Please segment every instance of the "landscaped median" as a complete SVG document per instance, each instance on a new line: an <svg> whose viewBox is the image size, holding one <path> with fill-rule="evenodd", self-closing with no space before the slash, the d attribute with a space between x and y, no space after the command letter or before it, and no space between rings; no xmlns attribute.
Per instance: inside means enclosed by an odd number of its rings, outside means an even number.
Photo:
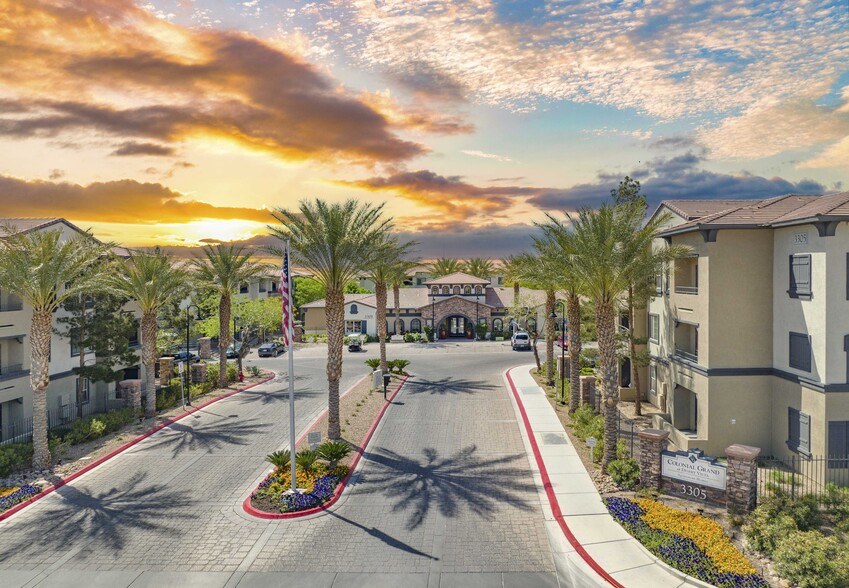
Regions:
<svg viewBox="0 0 849 588"><path fill-rule="evenodd" d="M309 432L325 432L327 428L327 411L323 413L296 442L298 450L295 456L298 494L286 493L291 487L291 457L288 450L279 451L269 455L267 459L274 467L245 501L243 505L245 511L254 516L267 519L280 519L311 515L326 509L338 500L384 413L405 382L408 376L393 376L386 401L382 389L373 389L371 380L365 377L340 399L341 429L343 439L339 441L326 441L313 451L305 442Z"/></svg>

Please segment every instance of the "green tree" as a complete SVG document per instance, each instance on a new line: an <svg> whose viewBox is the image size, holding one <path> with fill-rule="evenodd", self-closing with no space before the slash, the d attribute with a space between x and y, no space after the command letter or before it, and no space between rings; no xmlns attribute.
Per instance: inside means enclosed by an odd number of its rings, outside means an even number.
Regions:
<svg viewBox="0 0 849 588"><path fill-rule="evenodd" d="M502 268L504 272L504 282L512 284L514 292L514 299L518 298L520 293L520 279L523 268L521 261L517 256L511 256L502 261Z"/></svg>
<svg viewBox="0 0 849 588"><path fill-rule="evenodd" d="M495 268L494 263L488 258L470 258L465 263L465 272L473 276L484 279L489 279L494 272Z"/></svg>
<svg viewBox="0 0 849 588"><path fill-rule="evenodd" d="M253 252L248 250L244 246L219 244L215 246L207 246L203 248L203 255L192 259L193 277L198 285L214 291L218 298L219 338L218 342L219 354L219 388L227 387L226 353L230 342L230 333L232 302L232 297L242 283L261 276L267 271L267 267L253 261Z"/></svg>
<svg viewBox="0 0 849 588"><path fill-rule="evenodd" d="M175 266L172 260L157 250L152 253L132 253L121 271L116 273L113 278L115 286L125 296L133 300L142 312L141 327L142 362L145 367L144 376L144 386L146 393L145 417L154 417L156 410L155 364L157 357L158 313L186 291L187 277L184 271ZM132 399L133 406L137 411L141 411L141 398L135 393Z"/></svg>
<svg viewBox="0 0 849 588"><path fill-rule="evenodd" d="M33 468L42 469L50 467L51 457L48 447L47 392L49 381L49 365L53 312L69 299L78 299L85 293L108 290L108 269L103 260L115 244L98 242L90 233L65 239L61 231L18 232L11 226L3 227L3 236L0 240L0 287L13 293L32 309L30 340L31 367L30 378L33 394Z"/></svg>
<svg viewBox="0 0 849 588"><path fill-rule="evenodd" d="M80 366L73 368L73 372L80 377L77 388L77 404L78 416L82 417L84 382L117 382L123 379L123 367L136 364L138 360L137 352L130 347L130 340L137 334L139 325L132 313L125 310L127 298L107 291L103 291L90 294L83 294L80 298L67 300L62 307L69 315L56 319L61 328L56 332L75 343L80 355ZM89 350L95 355L96 363L86 366L86 357Z"/></svg>
<svg viewBox="0 0 849 588"><path fill-rule="evenodd" d="M344 290L344 294L357 294L372 293L372 291L366 288L361 287L356 280L351 280L345 285Z"/></svg>
<svg viewBox="0 0 849 588"><path fill-rule="evenodd" d="M291 239L293 262L307 269L326 289L326 314L328 345L327 373L328 381L328 438L340 439L339 389L342 367L342 350L345 330L344 317L344 289L346 284L361 275L373 264L379 253L374 247L392 227L391 219L382 218L383 205L360 204L353 199L337 203L329 203L318 199L314 201L302 201L297 210L279 208L272 214L281 225L269 227L273 235L282 240Z"/></svg>
<svg viewBox="0 0 849 588"><path fill-rule="evenodd" d="M398 332L398 321L400 317L400 289L408 277L410 270L418 265L418 261L414 260L410 260L398 259L394 265L390 268L388 279L393 291L394 302L395 332ZM407 246L412 247L416 245L416 242L409 242Z"/></svg>
<svg viewBox="0 0 849 588"><path fill-rule="evenodd" d="M260 340L264 342L266 333L270 331L275 331L281 328L281 302L279 298L273 297L242 301L238 303L234 312L241 322L244 327L257 330Z"/></svg>
<svg viewBox="0 0 849 588"><path fill-rule="evenodd" d="M461 260L448 258L438 258L429 264L430 276L433 279L459 272L465 271L465 265Z"/></svg>
<svg viewBox="0 0 849 588"><path fill-rule="evenodd" d="M304 305L324 298L326 293L323 285L317 280L313 278L303 277L294 277L293 304L299 312L301 308Z"/></svg>
<svg viewBox="0 0 849 588"><path fill-rule="evenodd" d="M521 268L521 277L528 283L531 288L545 291L545 317L546 353L547 361L546 379L549 386L554 384L554 355L555 321L550 318L555 311L556 293L562 281L558 271L559 263L548 243L538 239L535 243L536 254L522 254L516 258ZM538 356L535 352L536 359L539 365Z"/></svg>
<svg viewBox="0 0 849 588"><path fill-rule="evenodd" d="M633 179L626 175L620 182L617 188L611 190L611 196L614 201L614 204L619 205L633 203L640 203L644 209L647 207L646 195L641 194L641 186L639 181Z"/></svg>

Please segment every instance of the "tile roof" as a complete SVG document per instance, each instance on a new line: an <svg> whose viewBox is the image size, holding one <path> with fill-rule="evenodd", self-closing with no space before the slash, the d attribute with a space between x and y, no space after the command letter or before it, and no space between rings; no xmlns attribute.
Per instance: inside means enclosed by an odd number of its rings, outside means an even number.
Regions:
<svg viewBox="0 0 849 588"><path fill-rule="evenodd" d="M717 213L740 205L752 201L740 200L721 199L719 200L667 200L662 202L660 206L665 206L688 221Z"/></svg>
<svg viewBox="0 0 849 588"><path fill-rule="evenodd" d="M429 306L432 302L429 289L422 287L413 287L399 289L400 300L399 306L403 309L421 309ZM512 287L507 288L499 287L488 287L480 299L480 303L496 308L510 308L514 302L514 292ZM376 309L376 296L372 294L345 294L345 304L356 302ZM545 304L545 292L520 287L520 295L536 306ZM324 308L326 300L322 299L303 305L302 308ZM387 298L387 309L394 309L394 295L390 289ZM437 304L451 296L438 296L435 301ZM473 300L474 295L466 299Z"/></svg>
<svg viewBox="0 0 849 588"><path fill-rule="evenodd" d="M464 285L486 285L491 284L489 280L470 275L463 272L457 272L434 279L430 280L424 283L427 285L451 285L455 284Z"/></svg>
<svg viewBox="0 0 849 588"><path fill-rule="evenodd" d="M63 224L82 235L91 236L91 235L66 219L58 217L50 217L48 218L0 218L0 226L13 228L18 232L27 232L37 230L45 229L54 225Z"/></svg>

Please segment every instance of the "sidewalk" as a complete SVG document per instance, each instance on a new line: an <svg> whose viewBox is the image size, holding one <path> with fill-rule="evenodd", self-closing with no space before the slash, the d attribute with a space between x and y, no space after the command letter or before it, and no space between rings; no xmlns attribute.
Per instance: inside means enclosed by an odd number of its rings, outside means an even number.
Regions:
<svg viewBox="0 0 849 588"><path fill-rule="evenodd" d="M705 587L709 585L675 570L661 562L623 529L608 513L597 490L545 394L530 375L531 365L505 371L505 383L515 399L514 407L523 429L523 437L531 462L535 481L541 493L546 495L549 508L545 512L560 577L568 578L574 586L620 586L628 588Z"/></svg>

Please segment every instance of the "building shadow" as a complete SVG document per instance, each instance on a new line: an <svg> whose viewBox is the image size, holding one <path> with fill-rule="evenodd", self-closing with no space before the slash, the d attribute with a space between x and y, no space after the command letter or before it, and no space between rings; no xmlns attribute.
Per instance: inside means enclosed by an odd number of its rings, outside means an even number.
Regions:
<svg viewBox="0 0 849 588"><path fill-rule="evenodd" d="M32 556L44 558L57 551L66 551L93 541L90 550L119 552L126 548L130 535L139 531L153 532L164 541L182 535L181 522L194 516L186 511L193 504L187 493L168 490L155 484L145 484L147 473L137 473L119 488L104 489L100 486L91 491L73 484L61 487L54 492L60 500L52 500L23 524L3 531L4 535L20 535L19 540L0 551L0 562L10 559L25 560Z"/></svg>
<svg viewBox="0 0 849 588"><path fill-rule="evenodd" d="M208 453L230 446L244 446L249 444L251 435L266 429L271 425L259 422L255 419L242 420L235 418L226 417L209 423L198 423L194 426L179 422L173 423L159 433L152 441L147 443L144 447L152 449L166 447L170 449L173 459L188 451L204 451Z"/></svg>
<svg viewBox="0 0 849 588"><path fill-rule="evenodd" d="M498 387L481 380L456 379L451 377L446 377L438 380L422 378L413 376L405 383L405 393L413 395L419 394L446 395L473 394L479 391L496 389Z"/></svg>
<svg viewBox="0 0 849 588"><path fill-rule="evenodd" d="M441 457L435 448L423 448L421 459L403 456L383 448L365 454L368 465L360 477L357 492L382 493L393 503L392 512L408 512L406 527L410 531L423 523L431 509L436 508L443 516L454 518L464 509L484 519L493 520L499 510L508 507L528 511L533 510L532 501L536 496L536 489L529 469L511 465L525 458L525 454L521 454L484 458L476 455L477 449L474 444L458 451L449 457Z"/></svg>

